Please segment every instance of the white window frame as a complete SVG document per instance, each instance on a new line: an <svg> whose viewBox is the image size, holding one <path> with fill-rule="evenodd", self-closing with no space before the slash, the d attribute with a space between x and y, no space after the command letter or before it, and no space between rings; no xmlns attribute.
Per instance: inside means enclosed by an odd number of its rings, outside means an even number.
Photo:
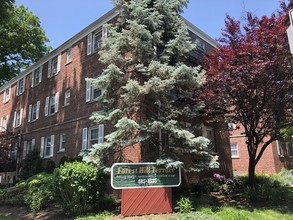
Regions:
<svg viewBox="0 0 293 220"><path fill-rule="evenodd" d="M25 159L29 152L33 150L35 147L35 139L30 139L32 140L28 140L24 141L23 154L23 159Z"/></svg>
<svg viewBox="0 0 293 220"><path fill-rule="evenodd" d="M45 116L49 116L53 115L58 112L59 102L59 93L58 91L55 95L46 97L45 104ZM54 105L54 110L52 113L51 110L53 108Z"/></svg>
<svg viewBox="0 0 293 220"><path fill-rule="evenodd" d="M197 45L196 49L199 49L201 51L206 52L206 46L205 42L204 42L201 40L197 39L196 42L196 47Z"/></svg>
<svg viewBox="0 0 293 220"><path fill-rule="evenodd" d="M231 157L232 158L239 158L239 151L238 144L236 143L230 143ZM232 147L236 147L234 148L232 150ZM234 152L235 152L235 154L231 153Z"/></svg>
<svg viewBox="0 0 293 220"><path fill-rule="evenodd" d="M211 148L211 150L216 151L215 139L215 135L214 128L204 125L202 127L202 136L210 140L210 144L209 145ZM209 132L211 132L212 136L211 139L209 136Z"/></svg>
<svg viewBox="0 0 293 220"><path fill-rule="evenodd" d="M58 54L60 55L54 57L48 61L48 78L50 78L56 75L60 72L61 68L61 54Z"/></svg>
<svg viewBox="0 0 293 220"><path fill-rule="evenodd" d="M104 46L106 45L107 33L107 27L103 26L101 27L100 27L94 31L88 34L87 41L87 55L90 55L94 53ZM99 40L96 40L96 38L99 33L100 35ZM97 44L98 42L98 46Z"/></svg>
<svg viewBox="0 0 293 220"><path fill-rule="evenodd" d="M21 78L21 79L17 81L16 94L18 96L24 93L25 89L25 77Z"/></svg>
<svg viewBox="0 0 293 220"><path fill-rule="evenodd" d="M95 127L85 128L82 129L82 150L86 150L90 148L91 146L90 142L95 140L98 143L103 143L104 141L104 124L101 124ZM98 137L96 139L92 140L91 137L91 131L96 130L94 129L98 129Z"/></svg>
<svg viewBox="0 0 293 220"><path fill-rule="evenodd" d="M70 63L71 61L72 63L72 58L73 52L72 47L70 47L67 49L66 56L66 64Z"/></svg>
<svg viewBox="0 0 293 220"><path fill-rule="evenodd" d="M34 87L40 84L42 80L42 66L41 66L37 68L32 72L32 80L31 87Z"/></svg>
<svg viewBox="0 0 293 220"><path fill-rule="evenodd" d="M22 108L19 110L14 112L14 118L13 127L15 128L21 126L22 122L22 118L23 110Z"/></svg>
<svg viewBox="0 0 293 220"><path fill-rule="evenodd" d="M97 101L99 97L103 94L103 89L99 88L94 88L94 87L91 83L90 81L86 81L86 102L90 102ZM100 95L96 97L94 97L95 91L96 90L100 90Z"/></svg>
<svg viewBox="0 0 293 220"><path fill-rule="evenodd" d="M50 136L41 137L41 142L40 157L43 158L49 158L53 157L54 147L54 135L50 135ZM48 153L49 151L49 155Z"/></svg>
<svg viewBox="0 0 293 220"><path fill-rule="evenodd" d="M59 146L59 152L65 152L66 137L66 134L65 133L61 133L60 135Z"/></svg>
<svg viewBox="0 0 293 220"><path fill-rule="evenodd" d="M11 89L11 87L9 87L4 90L3 99L3 103L7 103L10 99Z"/></svg>
<svg viewBox="0 0 293 220"><path fill-rule="evenodd" d="M287 155L287 156L292 157L293 155L293 147L291 143L283 141L284 140L277 140L277 150L278 154L280 157L284 157L285 155L285 150Z"/></svg>
<svg viewBox="0 0 293 220"><path fill-rule="evenodd" d="M66 106L70 105L70 93L71 93L70 89L66 89L68 90L65 90L64 95L64 106Z"/></svg>
<svg viewBox="0 0 293 220"><path fill-rule="evenodd" d="M1 117L0 132L5 132L7 129L8 123L9 115L7 115L2 117Z"/></svg>
<svg viewBox="0 0 293 220"><path fill-rule="evenodd" d="M40 101L36 101L38 102L34 104L30 104L29 106L28 115L28 122L33 122L37 120L38 118L39 120L39 113L40 105Z"/></svg>

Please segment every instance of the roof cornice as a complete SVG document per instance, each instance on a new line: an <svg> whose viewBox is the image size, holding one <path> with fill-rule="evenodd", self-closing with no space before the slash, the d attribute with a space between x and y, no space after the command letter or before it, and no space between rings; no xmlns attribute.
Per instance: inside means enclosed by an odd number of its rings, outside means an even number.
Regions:
<svg viewBox="0 0 293 220"><path fill-rule="evenodd" d="M55 49L43 57L31 66L26 69L25 70L2 86L0 88L0 93L14 84L20 79L26 76L32 72L35 69L42 65L68 48L78 41L86 36L91 32L92 32L105 23L112 19L118 15L119 15L121 8L117 7L116 7L111 10L89 25L75 35ZM217 42L205 33L190 22L181 16L181 17L187 26L190 31L211 45L211 46L216 47L219 45Z"/></svg>

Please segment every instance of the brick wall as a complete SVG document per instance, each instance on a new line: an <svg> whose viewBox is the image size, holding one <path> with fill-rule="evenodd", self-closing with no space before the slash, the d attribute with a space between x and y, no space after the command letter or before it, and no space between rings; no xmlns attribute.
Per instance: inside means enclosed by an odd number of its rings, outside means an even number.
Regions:
<svg viewBox="0 0 293 220"><path fill-rule="evenodd" d="M86 78L93 78L98 76L105 67L99 61L98 52L87 56L87 34L99 26L108 19L104 16L66 42L47 56L43 58L37 63L22 74L9 82L7 85L11 84L11 91L10 100L6 103L2 103L4 92L4 87L0 88L0 118L9 114L9 119L8 130L17 133L22 131L21 147L23 148L25 141L35 139L35 147L40 150L41 144L41 138L47 136L54 135L54 146L53 157L47 158L54 160L57 164L62 156L66 156L73 157L78 155L81 149L82 143L82 129L91 127L97 124L88 119L94 110L100 110L101 106L98 101L90 102L86 102ZM225 125L221 124L215 125L217 148L221 164L221 172L231 176L231 165L228 134ZM137 144L124 150L125 161L138 162L143 161L141 144ZM45 116L45 108L46 98L59 92L59 103L58 112L49 116ZM54 76L48 78L48 70L49 60L59 55L61 53L61 59L60 72ZM29 105L37 103L40 100L39 113L39 118L34 121L28 122ZM38 67L42 67L42 79L41 84L31 87L33 71ZM25 90L23 94L16 96L16 83L25 73ZM14 112L22 108L23 110L21 126L13 128ZM59 151L60 134L65 134L65 151ZM66 90L70 90L70 105L64 106L64 95ZM72 61L67 63L67 50L72 46ZM112 127L105 125L105 135L109 132ZM213 47L207 43L206 46L206 51L210 51ZM110 22L115 21L112 15L108 14ZM199 38L192 35L193 39ZM200 39L203 43L205 39Z"/></svg>

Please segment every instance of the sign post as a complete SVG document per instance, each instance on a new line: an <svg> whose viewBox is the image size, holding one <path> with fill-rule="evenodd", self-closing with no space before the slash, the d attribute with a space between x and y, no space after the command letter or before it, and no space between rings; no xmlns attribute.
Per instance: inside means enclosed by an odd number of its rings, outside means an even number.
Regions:
<svg viewBox="0 0 293 220"><path fill-rule="evenodd" d="M124 216L164 213L168 212L172 212L172 194L171 187L178 187L181 183L181 170L178 168L167 168L163 166L159 166L154 163L115 163L111 168L111 184L114 189L122 189L121 214Z"/></svg>

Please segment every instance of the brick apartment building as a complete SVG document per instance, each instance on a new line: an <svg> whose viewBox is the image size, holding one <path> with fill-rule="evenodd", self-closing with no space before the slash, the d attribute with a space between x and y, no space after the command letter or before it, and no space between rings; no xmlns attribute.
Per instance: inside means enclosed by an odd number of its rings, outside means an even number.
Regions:
<svg viewBox="0 0 293 220"><path fill-rule="evenodd" d="M96 99L101 93L101 89L94 89L85 79L99 76L104 67L98 60L98 50L103 44L103 40L107 35L106 30L102 28L103 24L114 21L118 14L117 10L113 9L74 36L13 79L0 88L0 112L0 124L2 131L6 130L18 134L18 142L11 146L11 158L17 160L19 166L29 151L35 148L40 150L40 156L45 161L50 159L57 163L64 156L74 157L78 155L81 150L89 148L92 144L103 141L104 135L110 130L109 126L102 124L98 125L89 119L93 111L99 110L101 106ZM202 134L211 139L217 150L220 160L222 173L231 174L231 166L229 142L229 136L226 125L220 124L209 126L202 123ZM195 54L196 59L200 59L203 52L208 53L218 44L211 38L192 24L186 20L192 39L197 39L201 50ZM0 173L0 183L5 183L8 179L12 180L15 176L15 172L2 171ZM135 152L129 152L133 156Z"/></svg>
<svg viewBox="0 0 293 220"><path fill-rule="evenodd" d="M278 140L269 145L265 151L262 157L258 163L256 167L256 173L266 173L271 174L281 172L282 168L291 169L293 168L293 145L285 142L281 140ZM244 134L243 135L244 129L240 126L236 128L236 124L231 124L231 133L230 137L231 153L233 170L239 174L248 172L249 157L246 144L246 138Z"/></svg>

